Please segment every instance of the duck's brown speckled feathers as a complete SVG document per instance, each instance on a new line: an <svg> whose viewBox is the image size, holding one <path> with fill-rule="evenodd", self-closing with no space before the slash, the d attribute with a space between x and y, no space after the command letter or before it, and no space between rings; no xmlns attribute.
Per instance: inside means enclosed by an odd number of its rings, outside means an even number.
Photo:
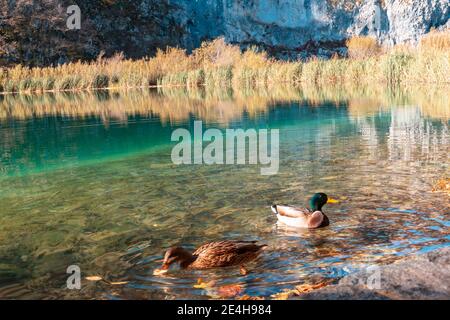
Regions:
<svg viewBox="0 0 450 320"><path fill-rule="evenodd" d="M261 245L257 244L257 241L244 241L222 240L224 241L211 242L203 245L196 250L193 254L195 261L189 265L189 268L201 269L206 268L221 267L241 265L255 259L266 245Z"/></svg>

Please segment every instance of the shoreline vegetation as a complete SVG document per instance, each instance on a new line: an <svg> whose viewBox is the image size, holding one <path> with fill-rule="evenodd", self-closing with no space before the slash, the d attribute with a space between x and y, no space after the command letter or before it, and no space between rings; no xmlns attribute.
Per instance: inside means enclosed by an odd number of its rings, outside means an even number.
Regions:
<svg viewBox="0 0 450 320"><path fill-rule="evenodd" d="M312 58L307 61L284 61L272 59L264 52L252 47L242 52L238 46L227 44L222 37L203 44L189 55L183 49L173 48L158 51L155 57L136 60L125 59L121 53L105 59L101 53L95 62L75 62L52 67L37 67L31 68L20 65L9 68L0 68L0 93L45 92L159 87L216 88L269 87L273 85L286 84L342 85L346 84L365 85L383 84L388 87L417 84L436 85L450 85L450 30L442 31L432 31L423 37L416 47L398 45L388 49L380 47L374 38L366 37L355 37L347 41L348 57L326 59Z"/></svg>

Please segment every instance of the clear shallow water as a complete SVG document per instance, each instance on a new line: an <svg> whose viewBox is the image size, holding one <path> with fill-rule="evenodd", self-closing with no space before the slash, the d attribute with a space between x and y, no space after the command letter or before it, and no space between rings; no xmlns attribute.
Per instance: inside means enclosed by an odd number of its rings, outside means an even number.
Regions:
<svg viewBox="0 0 450 320"><path fill-rule="evenodd" d="M194 288L198 278L217 281L216 287L227 284L241 284L245 295L266 297L299 284L339 278L347 273L370 265L388 263L407 255L420 253L450 245L448 195L431 191L435 180L448 175L450 131L446 110L438 112L436 117L420 105L371 105L370 110L358 109L348 101L335 102L302 100L261 102L228 100L205 103L198 99L177 104L166 97L150 97L137 95L135 100L99 99L94 106L89 97L73 99L67 104L58 104L58 100L45 101L31 113L20 103L21 113L10 104L0 121L0 298L205 298L217 296L215 291ZM275 128L280 130L280 171L276 176L261 176L259 166L211 165L176 166L172 164L170 135L175 128L191 128L195 119L203 119L210 128ZM237 269L198 271L173 271L165 277L151 275L167 247L178 244L192 249L207 241L224 238L261 240L270 246L259 260L250 266L252 273L241 277ZM278 225L269 207L274 202L304 205L311 194L320 190L341 201L323 208L331 220L330 227L318 230L290 230ZM117 285L83 280L81 291L65 289L66 267L79 264L83 276L98 275L109 281L124 281L128 283ZM161 106L135 109L136 98L141 105ZM78 111L63 113L53 111L59 109ZM122 108L133 112L118 113Z"/></svg>

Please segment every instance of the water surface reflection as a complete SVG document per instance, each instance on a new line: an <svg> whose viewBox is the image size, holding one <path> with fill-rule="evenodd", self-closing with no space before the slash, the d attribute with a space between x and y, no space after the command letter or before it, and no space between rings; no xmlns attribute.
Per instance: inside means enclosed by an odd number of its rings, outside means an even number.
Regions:
<svg viewBox="0 0 450 320"><path fill-rule="evenodd" d="M200 298L215 297L214 289L194 289L198 277L218 284L241 284L246 295L267 297L295 285L326 279L337 279L347 273L374 263L388 263L408 254L422 252L449 245L449 203L447 193L431 192L435 180L449 175L449 105L414 98L395 93L377 96L336 94L284 88L278 92L217 93L177 91L158 93L151 92L101 93L97 95L35 96L4 96L0 103L0 153L1 157L0 198L0 297L131 298ZM175 166L170 159L172 129L180 127L191 127L195 119L203 119L208 127L280 128L280 173L273 176L261 176L258 166ZM252 266L251 273L242 278L235 269L187 272L176 270L163 278L151 275L165 248L179 243L192 249L205 241L219 238L242 238L260 240L268 243L271 249ZM303 204L309 195L323 190L341 203L324 207L333 224L326 229L298 231L279 226L269 207L273 202ZM118 285L84 280L82 291L65 290L66 268L72 264L80 265L84 276L96 274L109 281L126 283Z"/></svg>

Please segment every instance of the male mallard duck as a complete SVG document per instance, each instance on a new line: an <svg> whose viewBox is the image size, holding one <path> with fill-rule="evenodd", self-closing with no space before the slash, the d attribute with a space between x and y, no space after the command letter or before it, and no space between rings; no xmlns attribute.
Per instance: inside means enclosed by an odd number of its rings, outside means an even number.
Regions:
<svg viewBox="0 0 450 320"><path fill-rule="evenodd" d="M244 264L253 260L261 253L263 248L268 247L265 244L261 245L257 244L257 241L244 241L222 240L224 241L209 242L199 247L196 251L192 253L181 247L171 247L165 254L161 269L166 271L169 269L170 265L176 262L179 263L181 268L198 269L203 269L220 267L235 266L239 265L242 274L246 274L247 270L245 269Z"/></svg>
<svg viewBox="0 0 450 320"><path fill-rule="evenodd" d="M272 205L271 207L273 212L276 213L279 221L289 226L300 228L317 228L324 227L329 225L329 219L322 211L322 207L327 203L335 203L338 201L327 197L329 196L323 193L316 193L310 200L310 205L311 209L305 208L300 208L284 205Z"/></svg>

